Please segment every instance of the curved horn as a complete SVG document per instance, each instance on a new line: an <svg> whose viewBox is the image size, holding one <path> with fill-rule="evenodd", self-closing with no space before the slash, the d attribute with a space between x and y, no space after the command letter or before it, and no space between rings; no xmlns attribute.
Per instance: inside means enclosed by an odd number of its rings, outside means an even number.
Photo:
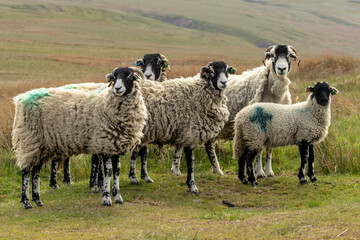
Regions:
<svg viewBox="0 0 360 240"><path fill-rule="evenodd" d="M143 73L139 68L131 66L132 67L128 67L134 71L134 73L135 73L142 79L144 79L144 74Z"/></svg>
<svg viewBox="0 0 360 240"><path fill-rule="evenodd" d="M289 46L290 53L290 57L294 59L294 60L298 62L298 67L299 65L301 61L302 60L298 58L298 54L295 48L289 45L288 48Z"/></svg>

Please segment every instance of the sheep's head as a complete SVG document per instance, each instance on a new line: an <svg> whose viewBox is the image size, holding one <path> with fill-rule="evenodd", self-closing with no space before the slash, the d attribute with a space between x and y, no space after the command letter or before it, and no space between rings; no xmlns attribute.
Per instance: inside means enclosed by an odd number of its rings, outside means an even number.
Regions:
<svg viewBox="0 0 360 240"><path fill-rule="evenodd" d="M160 80L159 78L161 73L168 69L170 70L170 64L166 57L164 55L160 54L147 54L145 55L144 55L143 59L138 59L135 64L137 66L141 68L144 74L146 79L158 81Z"/></svg>
<svg viewBox="0 0 360 240"><path fill-rule="evenodd" d="M112 73L110 73L106 75L106 80L111 83L109 83L109 87L113 85L113 93L118 96L128 95L129 94L133 92L134 88L134 81L140 82L139 81L144 78L144 76L140 69L139 69L135 67L125 67L123 68L115 68Z"/></svg>
<svg viewBox="0 0 360 240"><path fill-rule="evenodd" d="M271 59L273 71L279 76L284 76L290 72L291 68L291 61L298 61L298 65L300 62L299 58L298 60L298 55L294 47L293 47L289 45L274 45L265 50L265 60Z"/></svg>
<svg viewBox="0 0 360 240"><path fill-rule="evenodd" d="M225 62L221 61L216 61L208 64L208 66L205 66L201 68L200 73L201 78L206 80L209 84L210 85L212 85L215 89L220 90L224 89L227 85L228 77L229 74L234 74L236 71L236 69L232 67L227 65Z"/></svg>
<svg viewBox="0 0 360 240"><path fill-rule="evenodd" d="M326 82L316 82L313 88L309 86L306 88L306 92L310 92L312 93L311 97L316 99L317 103L323 106L325 106L329 104L330 100L330 94L333 95L337 94L339 91L334 87L330 87L328 83Z"/></svg>

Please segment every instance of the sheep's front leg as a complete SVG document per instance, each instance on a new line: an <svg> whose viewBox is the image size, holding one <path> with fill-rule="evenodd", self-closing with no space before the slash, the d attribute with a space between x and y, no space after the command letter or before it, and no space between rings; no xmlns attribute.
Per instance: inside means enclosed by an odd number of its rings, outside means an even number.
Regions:
<svg viewBox="0 0 360 240"><path fill-rule="evenodd" d="M180 166L182 151L183 148L180 146L176 146L173 158L173 161L171 169L173 173L177 176L181 175Z"/></svg>
<svg viewBox="0 0 360 240"><path fill-rule="evenodd" d="M67 184L68 185L73 184L72 180L71 182L70 167L70 158L66 158L64 162L64 167L63 165L64 173L64 177L63 182Z"/></svg>
<svg viewBox="0 0 360 240"><path fill-rule="evenodd" d="M113 184L112 193L115 198L115 203L120 204L124 203L123 202L123 200L120 194L119 185L119 181L120 169L121 165L120 163L120 159L118 155L115 155L111 157L111 159L113 170Z"/></svg>
<svg viewBox="0 0 360 240"><path fill-rule="evenodd" d="M101 163L102 165L101 161L100 156L95 154L96 155L92 155L91 161L92 161L90 177L90 182L89 184L91 189L93 193L97 193L99 192L99 188L102 188L103 181L103 177ZM101 183L100 181L101 179Z"/></svg>
<svg viewBox="0 0 360 240"><path fill-rule="evenodd" d="M261 152L260 150L256 157L256 164L255 169L256 177L259 178L265 178L266 176L264 170L263 172L262 159L262 152L263 152L261 148Z"/></svg>
<svg viewBox="0 0 360 240"><path fill-rule="evenodd" d="M41 163L38 165L33 167L32 172L31 170L32 178L32 201L34 201L35 202L37 206L43 206L43 204L40 199L40 172L42 165L42 163Z"/></svg>
<svg viewBox="0 0 360 240"><path fill-rule="evenodd" d="M141 179L148 183L154 183L154 181L148 176L147 165L148 154L148 150L147 146L143 146L145 147L140 148L139 153L139 155L141 159Z"/></svg>
<svg viewBox="0 0 360 240"><path fill-rule="evenodd" d="M298 175L300 182L302 185L307 183L307 181L305 177L305 167L309 157L309 145L307 141L303 140L299 145L299 150L301 157L301 164L300 169Z"/></svg>
<svg viewBox="0 0 360 240"><path fill-rule="evenodd" d="M106 206L110 206L112 205L110 193L110 185L112 168L112 164L110 158L110 157L103 154L100 154L103 156L101 156L103 161L104 167L104 181L103 194L102 199L103 197L103 205Z"/></svg>
<svg viewBox="0 0 360 240"><path fill-rule="evenodd" d="M311 181L312 182L316 182L317 180L314 174L314 151L312 143L310 146L309 144L309 155L308 170L308 174L307 174L309 177Z"/></svg>
<svg viewBox="0 0 360 240"><path fill-rule="evenodd" d="M23 203L23 205L25 209L29 209L32 208L31 204L29 200L29 191L30 173L30 169L29 167L22 170L22 188L21 201L19 202Z"/></svg>
<svg viewBox="0 0 360 240"><path fill-rule="evenodd" d="M132 150L131 157L131 163L129 173L129 179L131 184L139 184L139 180L136 175L136 160L138 156L138 152L137 148L135 148Z"/></svg>
<svg viewBox="0 0 360 240"><path fill-rule="evenodd" d="M219 163L216 155L215 148L213 142L209 140L205 144L205 148L209 159L212 166L213 172L213 173L221 175L225 175L224 174L221 169L219 165Z"/></svg>
<svg viewBox="0 0 360 240"><path fill-rule="evenodd" d="M196 195L198 195L198 190L195 184L194 175L194 164L195 162L193 149L189 147L185 147L184 150L186 158L187 166L188 170L187 179L186 183L187 183L190 192Z"/></svg>
<svg viewBox="0 0 360 240"><path fill-rule="evenodd" d="M275 177L274 173L272 169L272 148L267 147L266 150L266 159L265 172L267 177Z"/></svg>
<svg viewBox="0 0 360 240"><path fill-rule="evenodd" d="M258 184L255 177L254 166L254 159L256 156L258 152L258 150L252 150L254 151L249 151L249 153L246 160L246 166L248 177L249 182L256 188L257 186L258 188Z"/></svg>
<svg viewBox="0 0 360 240"><path fill-rule="evenodd" d="M59 158L56 158L52 160L51 167L51 173L49 186L54 189L59 189L59 187L57 183L57 172L60 160Z"/></svg>

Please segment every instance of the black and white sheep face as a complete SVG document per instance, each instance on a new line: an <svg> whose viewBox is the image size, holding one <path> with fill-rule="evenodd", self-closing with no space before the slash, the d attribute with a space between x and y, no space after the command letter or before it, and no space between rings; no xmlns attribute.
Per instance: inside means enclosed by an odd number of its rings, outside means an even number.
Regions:
<svg viewBox="0 0 360 240"><path fill-rule="evenodd" d="M135 64L136 66L141 67L142 70L146 79L150 80L154 80L156 81L159 79L161 72L166 70L165 69L169 66L169 63L165 56L161 54L148 54L144 55L143 59L139 59Z"/></svg>
<svg viewBox="0 0 360 240"><path fill-rule="evenodd" d="M298 57L296 51L292 46L286 45L276 45L269 47L265 52L265 60L270 59L271 58L273 71L279 76L284 76L290 72L291 68L291 61L293 60L297 61Z"/></svg>
<svg viewBox="0 0 360 240"><path fill-rule="evenodd" d="M139 79L143 76L141 71L139 69L135 68L115 68L113 72L106 75L106 79L110 82L109 86L113 85L113 93L118 96L128 95L129 94L133 92L134 86L134 81L139 81Z"/></svg>
<svg viewBox="0 0 360 240"><path fill-rule="evenodd" d="M213 62L208 65L201 68L201 78L205 79L208 83L214 87L215 89L220 90L224 89L227 85L228 81L228 78L229 74L234 74L236 71L236 69L232 67L227 65L225 62L221 61L216 61L218 62Z"/></svg>
<svg viewBox="0 0 360 240"><path fill-rule="evenodd" d="M312 98L316 97L315 98L316 100L319 105L324 106L328 105L330 101L330 94L333 95L337 94L338 92L338 90L334 87L330 87L328 83L326 82L318 82L313 86L315 87L310 87L310 86L306 88L306 92L312 92Z"/></svg>

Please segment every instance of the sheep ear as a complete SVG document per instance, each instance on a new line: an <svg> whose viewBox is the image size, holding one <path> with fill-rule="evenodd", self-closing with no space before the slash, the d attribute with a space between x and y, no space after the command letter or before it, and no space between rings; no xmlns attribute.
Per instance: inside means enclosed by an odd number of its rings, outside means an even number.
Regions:
<svg viewBox="0 0 360 240"><path fill-rule="evenodd" d="M110 73L105 76L107 77L105 77L108 82L115 80L115 77L113 73Z"/></svg>
<svg viewBox="0 0 360 240"><path fill-rule="evenodd" d="M313 92L314 90L314 88L309 86L308 86L305 91L308 92Z"/></svg>
<svg viewBox="0 0 360 240"><path fill-rule="evenodd" d="M234 68L230 66L227 68L228 73L231 74L235 74L237 72L236 68Z"/></svg>
<svg viewBox="0 0 360 240"><path fill-rule="evenodd" d="M335 95L339 92L335 87L331 87L330 90L331 95Z"/></svg>
<svg viewBox="0 0 360 240"><path fill-rule="evenodd" d="M137 74L135 73L133 73L133 76L135 81L140 82L141 77Z"/></svg>
<svg viewBox="0 0 360 240"><path fill-rule="evenodd" d="M142 59L138 59L135 63L135 66L143 66L144 64L144 63Z"/></svg>
<svg viewBox="0 0 360 240"><path fill-rule="evenodd" d="M210 76L210 68L205 66L201 68L200 73L201 78L206 79L208 79Z"/></svg>
<svg viewBox="0 0 360 240"><path fill-rule="evenodd" d="M264 60L268 60L271 56L271 52L270 54L271 51L274 47L274 45L269 47L265 50L265 56Z"/></svg>

